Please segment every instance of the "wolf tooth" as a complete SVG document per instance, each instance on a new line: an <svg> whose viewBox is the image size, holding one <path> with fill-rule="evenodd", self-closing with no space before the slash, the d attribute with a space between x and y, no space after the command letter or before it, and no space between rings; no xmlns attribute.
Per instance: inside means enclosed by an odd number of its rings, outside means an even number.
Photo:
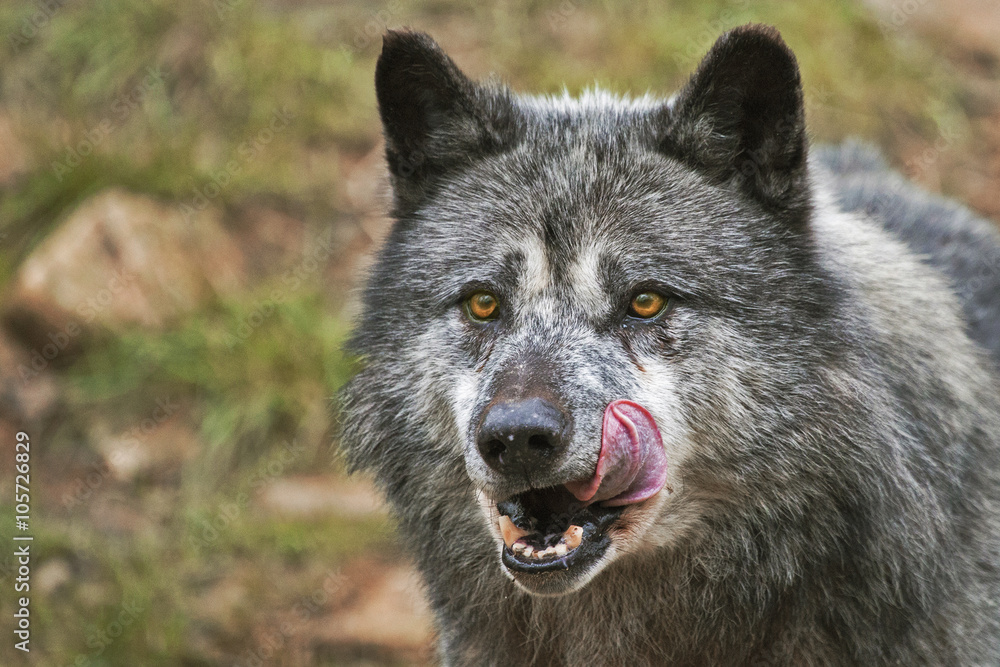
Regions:
<svg viewBox="0 0 1000 667"><path fill-rule="evenodd" d="M685 86L668 100L619 98L595 89L578 98L516 95L502 85L472 83L426 34L387 32L376 70L376 88L393 188L394 226L372 269L351 347L366 363L342 393L344 451L353 470L370 470L391 503L424 579L437 622L442 660L448 665L1000 664L1000 412L996 363L1000 355L1000 238L987 222L905 183L862 146L807 151L800 76L794 56L773 28L751 24L722 35Z"/></svg>

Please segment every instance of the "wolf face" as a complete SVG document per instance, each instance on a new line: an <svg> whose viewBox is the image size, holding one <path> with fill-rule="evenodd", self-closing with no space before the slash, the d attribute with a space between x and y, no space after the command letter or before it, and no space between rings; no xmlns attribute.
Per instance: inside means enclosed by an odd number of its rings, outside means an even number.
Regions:
<svg viewBox="0 0 1000 667"><path fill-rule="evenodd" d="M458 664L495 664L497 654L536 664L735 664L763 651L779 664L972 664L990 652L997 623L981 621L989 599L969 593L1000 588L979 564L996 559L996 468L972 462L997 460L995 382L963 328L959 307L945 280L874 225L838 211L808 165L799 74L794 57L773 29L748 25L721 36L684 88L667 101L622 99L594 91L579 99L517 96L501 86L472 83L426 34L389 32L375 74L393 189L395 224L373 267L352 346L366 366L344 389L342 446L352 468L374 471L427 582L447 658Z"/></svg>
<svg viewBox="0 0 1000 667"><path fill-rule="evenodd" d="M800 369L784 378L780 362L793 338L800 344L819 337L814 329L831 299L830 280L808 262L808 241L802 233L808 198L801 96L795 59L774 32L750 27L721 39L685 89L667 104L649 99L625 101L594 92L580 100L512 97L505 89L473 85L424 34L389 33L375 74L399 221L381 256L366 302L375 306L362 325L361 348L395 339L393 354L416 375L411 402L437 430L433 437L446 456L460 457L505 571L526 591L557 594L577 589L621 554L665 545L693 522L704 488L688 488L684 472L694 459L720 466L734 453L717 449L718 433L744 430L760 434L775 430L775 422L760 424L745 405L796 390ZM633 403L632 416L607 417L616 400ZM607 432L609 422L628 432L617 446ZM472 312L479 300L488 310Z"/></svg>

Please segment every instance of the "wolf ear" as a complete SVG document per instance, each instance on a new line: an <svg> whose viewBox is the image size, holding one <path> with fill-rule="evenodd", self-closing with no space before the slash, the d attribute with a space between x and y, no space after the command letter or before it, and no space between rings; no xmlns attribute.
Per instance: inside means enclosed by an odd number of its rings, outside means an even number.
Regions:
<svg viewBox="0 0 1000 667"><path fill-rule="evenodd" d="M403 211L412 208L441 175L478 157L501 150L512 143L516 136L518 124L515 108L506 89L482 87L468 79L432 38L422 32L387 31L375 72L376 93L386 141L386 155L395 190L397 209Z"/></svg>
<svg viewBox="0 0 1000 667"><path fill-rule="evenodd" d="M769 26L750 24L727 32L718 39L687 84L665 109L661 150L720 182L734 182L766 205L792 210L804 205L807 196L806 161L807 150L802 91L796 58L775 29Z"/></svg>

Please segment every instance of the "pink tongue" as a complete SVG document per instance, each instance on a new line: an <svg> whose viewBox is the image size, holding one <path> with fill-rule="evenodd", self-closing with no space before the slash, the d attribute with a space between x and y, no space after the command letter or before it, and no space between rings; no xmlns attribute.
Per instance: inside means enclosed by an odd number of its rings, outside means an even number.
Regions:
<svg viewBox="0 0 1000 667"><path fill-rule="evenodd" d="M601 502L605 506L621 506L640 502L656 494L666 482L667 462L660 434L650 413L639 404L626 400L617 400L607 406L604 416L601 450L593 479L567 483L566 487L578 500L588 503Z"/></svg>

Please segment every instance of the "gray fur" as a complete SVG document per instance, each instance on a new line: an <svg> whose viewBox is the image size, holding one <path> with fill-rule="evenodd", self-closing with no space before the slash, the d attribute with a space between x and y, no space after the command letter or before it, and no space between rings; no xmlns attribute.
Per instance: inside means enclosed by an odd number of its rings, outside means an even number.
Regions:
<svg viewBox="0 0 1000 667"><path fill-rule="evenodd" d="M970 337L991 351L994 358L1000 358L1000 318L997 305L1000 300L1000 235L993 224L976 217L963 206L923 192L897 174L890 172L877 152L861 144L849 143L837 149L822 149L817 152L818 161L829 170L830 181L844 210L861 212L881 222L885 229L898 236L916 253L944 272L959 296L969 327Z"/></svg>
<svg viewBox="0 0 1000 667"><path fill-rule="evenodd" d="M993 365L999 352L996 233L962 209L916 191L850 147L806 162L797 66L775 31L751 25L723 36L674 104L591 93L578 100L522 96L469 82L426 35L389 33L377 75L397 219L371 273L352 347L366 365L342 392L343 447L352 468L371 471L395 510L402 538L417 559L437 621L442 661L451 665L1000 665L1000 409ZM501 564L492 502L513 493L587 476L597 461L603 407L621 397L635 400L655 415L670 462L668 489L623 515L623 529L597 567L538 583L515 582ZM517 478L497 476L479 459L474 436L485 405L512 383L543 385L569 408L574 426L568 451L555 465ZM636 285L651 285L675 295L676 307L655 325L628 322L622 309ZM502 315L488 327L470 325L459 304L471 285L488 285L502 299ZM749 55L767 72L742 79L737 65ZM972 288L966 266L982 281Z"/></svg>

